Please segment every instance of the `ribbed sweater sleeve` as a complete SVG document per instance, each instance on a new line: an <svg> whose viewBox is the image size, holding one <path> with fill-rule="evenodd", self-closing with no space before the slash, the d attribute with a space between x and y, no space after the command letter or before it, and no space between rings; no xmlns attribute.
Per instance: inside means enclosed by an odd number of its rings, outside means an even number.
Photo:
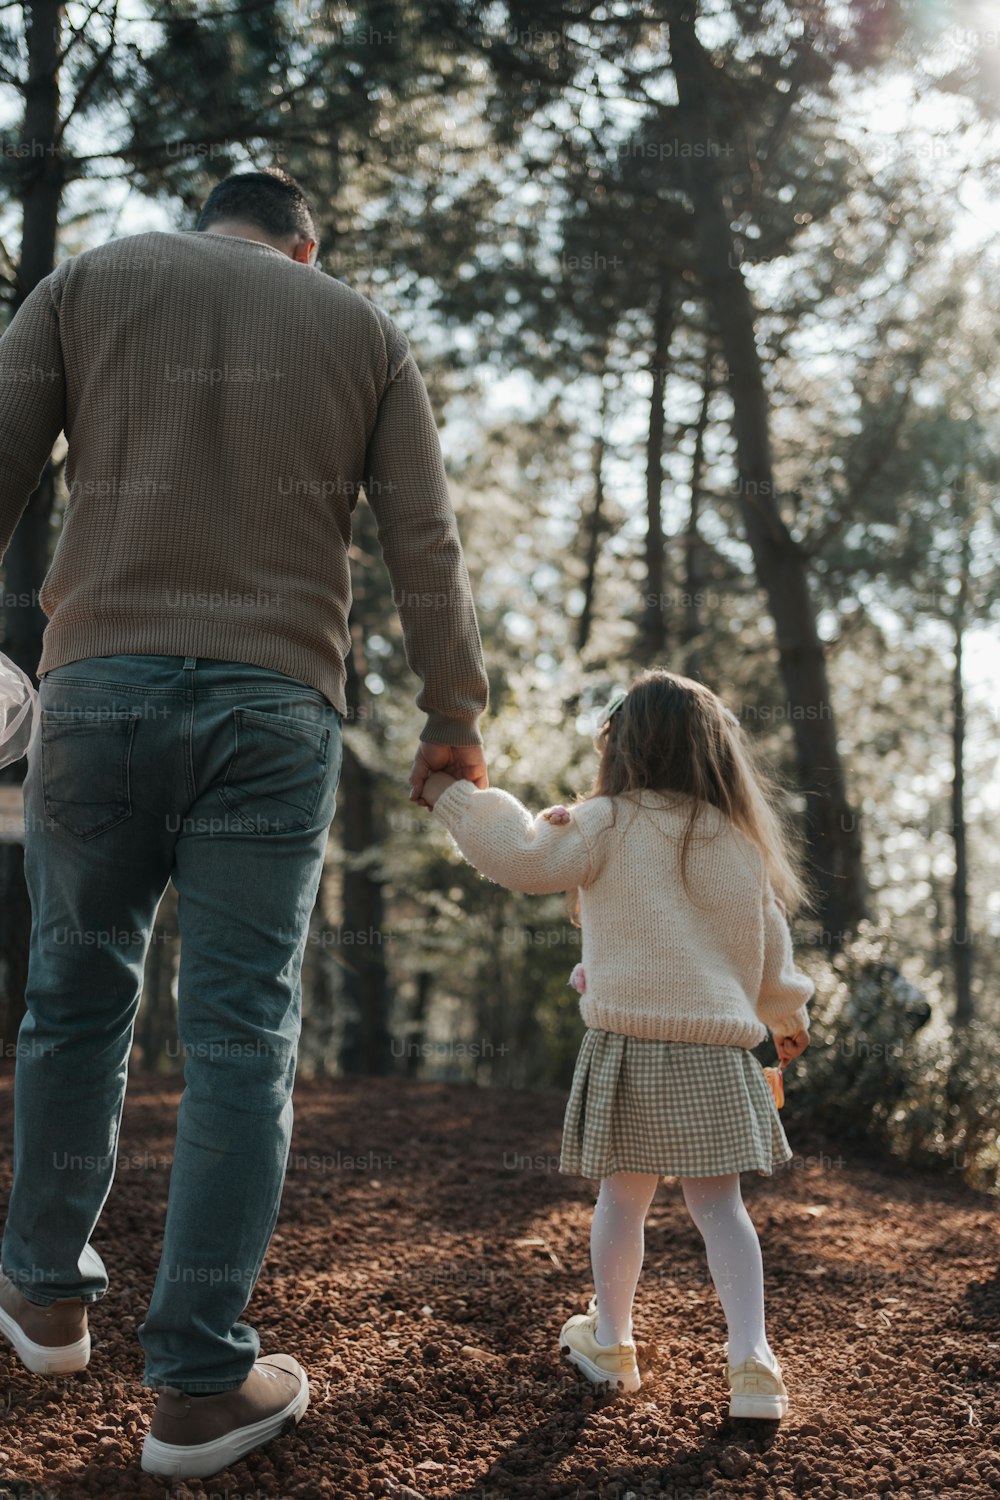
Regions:
<svg viewBox="0 0 1000 1500"><path fill-rule="evenodd" d="M477 721L488 702L488 687L471 589L448 487L440 443L426 386L412 355L407 353L382 397L367 454L364 487L378 526L378 539L393 588L393 597L402 625L407 663L423 683L415 703L428 716L420 737L430 743L469 746L483 743Z"/></svg>
<svg viewBox="0 0 1000 1500"><path fill-rule="evenodd" d="M513 796L498 788L481 790L465 779L446 789L435 803L434 814L444 823L464 856L485 876L511 890L535 894L551 894L589 885L601 864L594 816L574 812L568 824L552 825L540 814L536 817Z"/></svg>
<svg viewBox="0 0 1000 1500"><path fill-rule="evenodd" d="M815 989L812 980L795 968L791 937L786 920L769 885L765 889L763 905L764 935L764 966L757 1006L758 1015L776 1037L789 1036L800 1030L808 1031L809 1019L806 1004Z"/></svg>
<svg viewBox="0 0 1000 1500"><path fill-rule="evenodd" d="M65 381L57 312L53 301L50 278L39 283L22 304L0 342L0 563L21 515L40 477L65 420Z"/></svg>

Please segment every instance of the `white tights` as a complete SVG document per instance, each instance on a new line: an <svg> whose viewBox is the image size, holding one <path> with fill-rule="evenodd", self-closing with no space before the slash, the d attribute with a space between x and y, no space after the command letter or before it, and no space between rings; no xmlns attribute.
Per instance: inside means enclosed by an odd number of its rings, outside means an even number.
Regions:
<svg viewBox="0 0 1000 1500"><path fill-rule="evenodd" d="M705 1243L709 1269L727 1321L730 1365L737 1366L750 1357L775 1363L765 1333L762 1257L758 1237L741 1196L739 1174L680 1179L686 1206ZM618 1173L602 1179L591 1228L591 1258L598 1305L597 1342L612 1345L631 1337L631 1310L644 1256L644 1221L660 1179L654 1174Z"/></svg>

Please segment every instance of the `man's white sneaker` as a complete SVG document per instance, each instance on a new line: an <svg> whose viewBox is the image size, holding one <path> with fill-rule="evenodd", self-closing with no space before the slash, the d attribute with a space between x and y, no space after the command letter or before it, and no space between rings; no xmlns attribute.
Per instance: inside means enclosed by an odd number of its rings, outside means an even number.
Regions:
<svg viewBox="0 0 1000 1500"><path fill-rule="evenodd" d="M82 1370L89 1362L91 1350L86 1307L81 1298L70 1298L43 1305L30 1302L6 1275L0 1272L0 1333L9 1340L24 1367L35 1374L56 1375Z"/></svg>
<svg viewBox="0 0 1000 1500"><path fill-rule="evenodd" d="M305 1371L293 1357L281 1354L260 1358L241 1387L196 1398L177 1390L162 1391L142 1449L141 1470L172 1479L209 1478L299 1422L309 1403L309 1385Z"/></svg>

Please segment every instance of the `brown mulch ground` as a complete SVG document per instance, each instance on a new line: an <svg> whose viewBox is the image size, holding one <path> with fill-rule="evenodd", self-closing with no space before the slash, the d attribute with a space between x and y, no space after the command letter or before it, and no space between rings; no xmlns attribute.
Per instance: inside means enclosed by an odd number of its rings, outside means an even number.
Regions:
<svg viewBox="0 0 1000 1500"><path fill-rule="evenodd" d="M970 1192L954 1173L931 1177L844 1154L785 1123L798 1157L770 1180L744 1176L745 1195L764 1247L771 1342L784 1366L793 1409L782 1424L728 1421L721 1361L724 1326L697 1236L673 1183L661 1185L648 1222L646 1269L634 1312L644 1385L635 1395L603 1396L563 1365L555 1345L559 1327L591 1294L587 1244L592 1186L556 1172L564 1097L395 1081L299 1082L291 1162L278 1229L249 1311L265 1352L290 1351L312 1377L312 1404L298 1428L214 1479L168 1485L140 1473L138 1448L156 1397L141 1386L143 1356L135 1335L152 1288L167 1188L178 1086L134 1076L129 1084L117 1181L94 1240L113 1277L107 1297L91 1311L92 1359L87 1371L51 1380L26 1373L0 1339L0 1496L36 1500L92 1495L263 1500L267 1497L375 1496L409 1500L519 1500L523 1497L690 1500L712 1497L978 1497L1000 1493L1000 1243L997 1202ZM10 1186L11 1076L0 1076L0 1214Z"/></svg>

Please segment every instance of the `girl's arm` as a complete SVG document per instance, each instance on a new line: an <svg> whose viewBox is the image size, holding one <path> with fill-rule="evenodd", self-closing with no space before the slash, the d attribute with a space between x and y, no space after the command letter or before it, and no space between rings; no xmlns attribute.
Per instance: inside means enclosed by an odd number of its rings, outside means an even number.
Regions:
<svg viewBox="0 0 1000 1500"><path fill-rule="evenodd" d="M478 790L468 780L456 781L440 791L434 786L433 813L445 824L465 858L485 876L509 889L534 894L550 894L589 884L601 863L594 847L595 828L589 826L585 832L581 824L594 824L593 802L582 804L588 811L583 819L574 811L565 823L553 824L541 814L536 818L517 799L501 789Z"/></svg>
<svg viewBox="0 0 1000 1500"><path fill-rule="evenodd" d="M757 1004L758 1015L769 1028L775 1038L795 1035L799 1030L808 1033L809 1018L806 1003L814 991L813 980L795 968L790 932L780 904L768 886L765 892L763 908L764 924L764 964L761 988Z"/></svg>

